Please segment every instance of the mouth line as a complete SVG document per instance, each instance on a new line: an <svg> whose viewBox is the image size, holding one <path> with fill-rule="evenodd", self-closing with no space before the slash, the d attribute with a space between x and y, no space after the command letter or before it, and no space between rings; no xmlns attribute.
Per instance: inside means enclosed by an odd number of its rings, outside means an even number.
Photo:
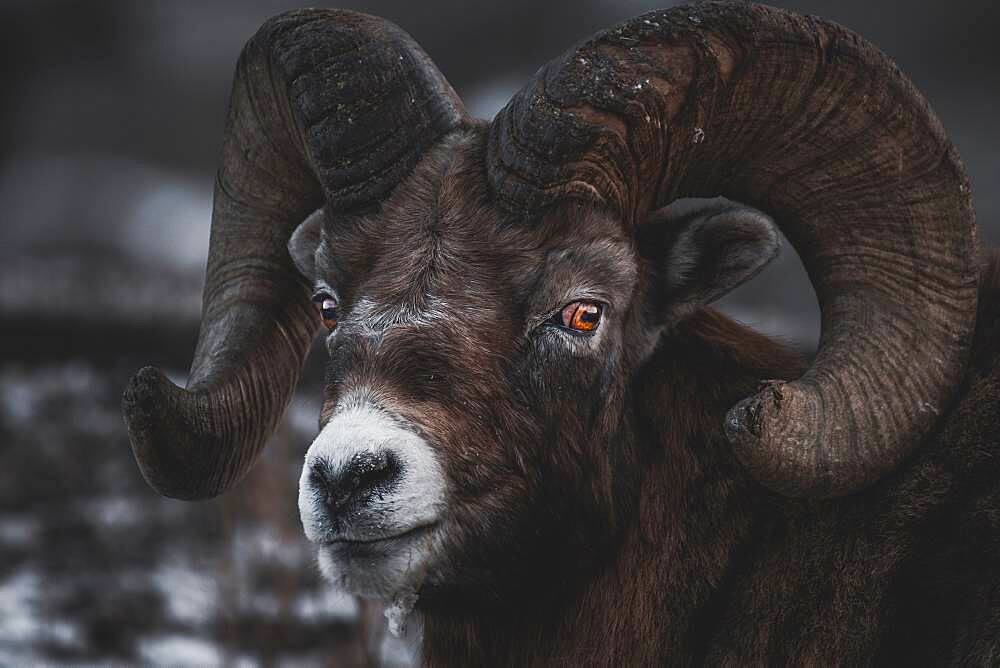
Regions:
<svg viewBox="0 0 1000 668"><path fill-rule="evenodd" d="M418 525L400 533L372 538L359 539L339 538L328 540L319 541L320 547L333 547L368 546L395 541L406 538L431 530L437 526L439 522L435 521L428 523Z"/></svg>

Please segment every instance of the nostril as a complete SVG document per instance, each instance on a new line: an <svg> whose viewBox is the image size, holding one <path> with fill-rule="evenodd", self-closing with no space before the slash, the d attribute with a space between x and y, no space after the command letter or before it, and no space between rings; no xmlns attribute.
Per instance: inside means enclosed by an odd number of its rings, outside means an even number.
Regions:
<svg viewBox="0 0 1000 668"><path fill-rule="evenodd" d="M352 485L358 494L368 493L374 491L385 491L395 483L400 476L401 470L399 461L395 454L389 451L383 450L378 452L366 452L355 455L348 467L348 471L353 477Z"/></svg>
<svg viewBox="0 0 1000 668"><path fill-rule="evenodd" d="M309 477L311 488L316 491L325 493L332 488L336 480L336 476L335 472L327 461L322 459L317 459L310 468Z"/></svg>
<svg viewBox="0 0 1000 668"><path fill-rule="evenodd" d="M315 490L320 493L332 517L342 514L349 507L370 500L374 494L387 492L397 483L402 473L402 466L397 456L390 451L382 450L377 452L367 451L355 454L338 472L326 460L316 460L310 472L310 479Z"/></svg>

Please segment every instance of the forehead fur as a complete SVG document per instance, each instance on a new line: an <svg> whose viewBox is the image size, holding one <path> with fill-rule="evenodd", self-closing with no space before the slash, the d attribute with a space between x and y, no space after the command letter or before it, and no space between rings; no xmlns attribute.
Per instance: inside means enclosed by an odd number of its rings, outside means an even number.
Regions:
<svg viewBox="0 0 1000 668"><path fill-rule="evenodd" d="M497 210L483 170L484 133L480 127L449 136L428 153L405 182L400 185L379 211L359 216L340 216L326 221L316 260L317 275L340 293L342 302L374 327L390 325L399 320L445 318L450 311L461 309L465 317L498 309L507 312L516 304L529 304L532 309L554 306L545 302L589 296L613 303L626 300L636 279L630 241L618 222L607 214L578 204L565 204L537 220L517 221Z"/></svg>
<svg viewBox="0 0 1000 668"><path fill-rule="evenodd" d="M395 190L378 211L356 216L333 216L327 219L317 255L317 274L336 282L338 288L373 278L380 279L387 291L405 294L417 303L442 273L449 269L475 269L476 257L488 257L490 231L496 227L496 215L489 203L489 192L481 173L481 132L460 132L450 136L429 151L406 180ZM455 268L456 261L469 266Z"/></svg>

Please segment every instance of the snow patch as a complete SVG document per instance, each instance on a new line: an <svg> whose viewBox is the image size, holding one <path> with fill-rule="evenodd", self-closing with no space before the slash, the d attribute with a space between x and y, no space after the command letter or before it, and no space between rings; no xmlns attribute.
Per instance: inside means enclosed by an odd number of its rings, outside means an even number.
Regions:
<svg viewBox="0 0 1000 668"><path fill-rule="evenodd" d="M34 542L41 530L41 522L34 516L9 516L0 519L0 545L7 547L26 547Z"/></svg>
<svg viewBox="0 0 1000 668"><path fill-rule="evenodd" d="M326 587L315 593L299 596L294 603L294 612L301 619L305 621L314 621L332 619L354 620L358 615L358 607L356 598L338 589Z"/></svg>
<svg viewBox="0 0 1000 668"><path fill-rule="evenodd" d="M205 666L222 665L223 657L219 650L211 643L203 639L195 637L178 635L165 635L140 640L138 649L143 663L153 665L168 666Z"/></svg>
<svg viewBox="0 0 1000 668"><path fill-rule="evenodd" d="M166 605L168 614L174 621L195 626L207 625L218 616L218 605L219 595L217 579L198 573L188 567L178 564L165 564L160 566L153 575L153 580Z"/></svg>

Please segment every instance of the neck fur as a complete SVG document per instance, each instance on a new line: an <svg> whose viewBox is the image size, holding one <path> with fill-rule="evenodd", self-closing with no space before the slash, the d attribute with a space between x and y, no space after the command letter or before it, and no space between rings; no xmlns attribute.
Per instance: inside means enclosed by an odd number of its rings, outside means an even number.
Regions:
<svg viewBox="0 0 1000 668"><path fill-rule="evenodd" d="M698 662L708 647L701 646L721 619L727 588L740 552L747 545L765 500L739 468L721 431L724 414L735 402L753 392L761 379L795 377L802 369L802 360L795 354L708 309L696 315L666 338L637 380L641 434L651 450L649 468L643 480L638 510L613 553L593 572L572 583L555 577L550 588L511 610L469 615L432 613L424 616L423 658L427 665L527 664L541 660L572 664L631 665L662 662L667 657Z"/></svg>

